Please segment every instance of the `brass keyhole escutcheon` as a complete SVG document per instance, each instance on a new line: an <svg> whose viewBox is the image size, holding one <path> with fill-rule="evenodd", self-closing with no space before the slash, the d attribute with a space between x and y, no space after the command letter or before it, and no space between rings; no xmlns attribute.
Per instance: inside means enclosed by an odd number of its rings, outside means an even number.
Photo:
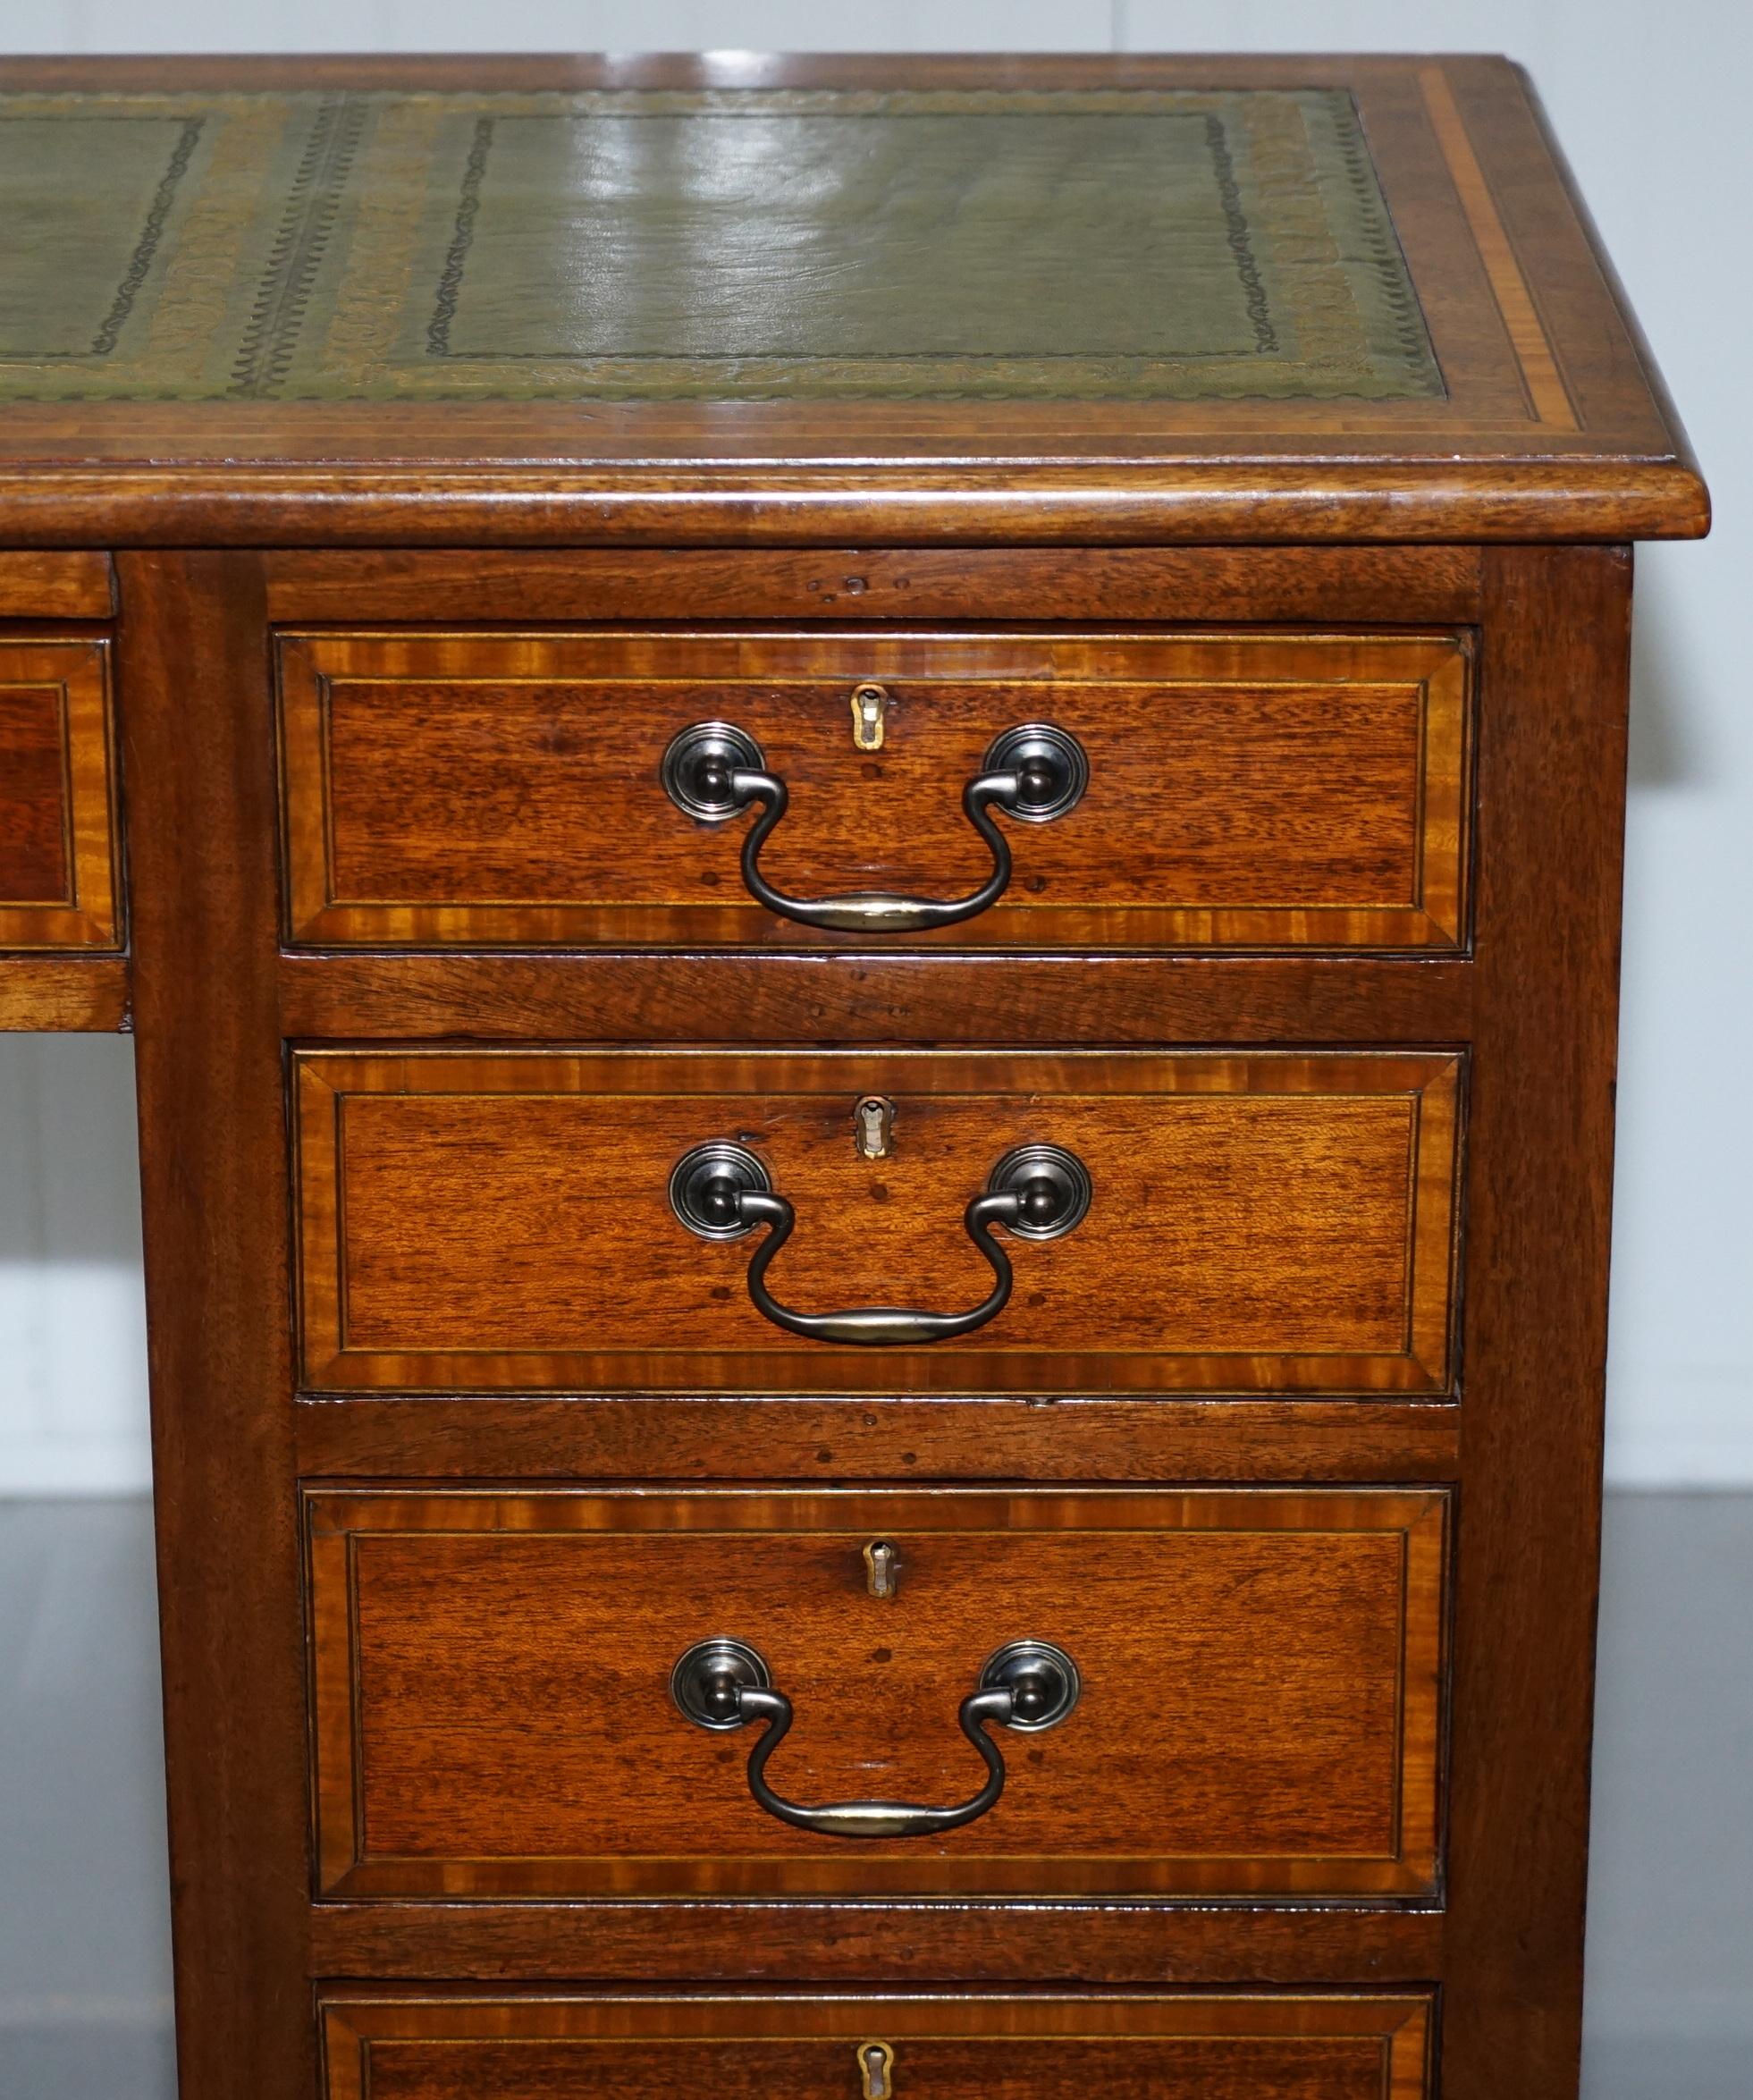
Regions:
<svg viewBox="0 0 1753 2100"><path fill-rule="evenodd" d="M856 1103L854 1113L856 1148L860 1157L869 1161L889 1158L893 1150L894 1103L885 1097L865 1096Z"/></svg>
<svg viewBox="0 0 1753 2100"><path fill-rule="evenodd" d="M901 1563L896 1548L889 1540L875 1540L864 1546L863 1556L866 1570L867 1591L872 1598L883 1600L892 1600L898 1592Z"/></svg>
<svg viewBox="0 0 1753 2100"><path fill-rule="evenodd" d="M864 753L881 750L884 741L886 715L889 701L888 690L880 684L867 681L856 686L849 698L855 746Z"/></svg>
<svg viewBox="0 0 1753 2100"><path fill-rule="evenodd" d="M861 2073L863 2100L893 2100L895 2087L892 2074L895 2054L889 2045L881 2040L860 2044L857 2050L857 2059Z"/></svg>

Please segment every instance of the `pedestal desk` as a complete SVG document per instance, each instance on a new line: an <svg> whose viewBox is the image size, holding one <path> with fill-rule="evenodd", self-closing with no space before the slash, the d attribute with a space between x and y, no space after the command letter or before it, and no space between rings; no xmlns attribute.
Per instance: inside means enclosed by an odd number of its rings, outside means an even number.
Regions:
<svg viewBox="0 0 1753 2100"><path fill-rule="evenodd" d="M0 107L0 1014L10 1027L133 1031L140 1099L184 2100L811 2100L1166 2094L1218 2100L1571 2100L1577 2081L1631 541L1705 530L1703 486L1521 75L1496 59L766 60L9 63Z"/></svg>

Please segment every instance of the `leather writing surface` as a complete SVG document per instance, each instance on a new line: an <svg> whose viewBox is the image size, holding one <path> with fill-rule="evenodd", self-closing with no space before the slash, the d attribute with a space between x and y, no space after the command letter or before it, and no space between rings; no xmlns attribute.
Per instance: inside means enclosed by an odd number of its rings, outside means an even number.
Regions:
<svg viewBox="0 0 1753 2100"><path fill-rule="evenodd" d="M593 90L566 94L333 92L12 95L0 106L0 398L181 400L1049 398L1428 399L1444 388L1351 97L1334 89L1227 90Z"/></svg>

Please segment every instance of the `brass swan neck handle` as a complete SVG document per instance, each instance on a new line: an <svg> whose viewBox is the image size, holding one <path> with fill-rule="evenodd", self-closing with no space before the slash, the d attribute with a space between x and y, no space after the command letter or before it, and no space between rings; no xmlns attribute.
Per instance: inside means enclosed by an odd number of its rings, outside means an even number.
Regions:
<svg viewBox="0 0 1753 2100"><path fill-rule="evenodd" d="M876 1799L809 1806L779 1795L766 1778L767 1765L794 1724L793 1702L774 1685L765 1658L746 1642L722 1636L695 1643L679 1657L671 1674L670 1693L681 1713L704 1729L725 1731L767 1724L748 1758L746 1784L763 1810L793 1827L839 1838L890 1840L933 1834L960 1827L987 1814L1002 1796L1007 1776L1003 1755L987 1731L995 1726L1035 1733L1056 1725L1070 1713L1080 1697L1081 1681L1072 1657L1053 1643L1036 1640L1013 1640L990 1657L958 1710L959 1725L987 1767L985 1782L968 1800L944 1807Z"/></svg>
<svg viewBox="0 0 1753 2100"><path fill-rule="evenodd" d="M669 1198L675 1214L690 1231L705 1239L735 1240L764 1225L767 1236L748 1263L747 1287L751 1300L764 1318L789 1332L830 1344L878 1345L931 1344L983 1328L1006 1307L1014 1284L1010 1259L991 1235L999 1225L1016 1236L1048 1241L1073 1231L1088 1210L1092 1189L1088 1173L1076 1156L1057 1146L1036 1143L1013 1148L994 1165L985 1191L968 1201L964 1227L994 1274L992 1287L983 1301L964 1311L946 1312L888 1306L868 1306L819 1312L800 1311L778 1301L767 1287L767 1272L793 1232L796 1215L789 1201L774 1191L767 1166L746 1147L715 1140L691 1149L671 1172Z"/></svg>
<svg viewBox="0 0 1753 2100"><path fill-rule="evenodd" d="M768 768L759 744L734 723L707 721L693 724L672 739L661 763L661 779L672 802L687 814L706 824L728 822L754 806L761 812L744 839L740 865L745 886L754 899L778 916L820 930L883 935L913 933L965 922L988 909L1007 892L1013 871L1010 846L992 818L994 810L1025 822L1050 822L1076 805L1089 780L1089 759L1076 738L1051 723L1022 723L1002 732L987 748L979 772L963 786L963 813L992 855L991 873L974 890L957 899L920 898L880 892L851 892L819 898L801 898L780 891L767 880L759 864L763 846L789 807L789 787Z"/></svg>

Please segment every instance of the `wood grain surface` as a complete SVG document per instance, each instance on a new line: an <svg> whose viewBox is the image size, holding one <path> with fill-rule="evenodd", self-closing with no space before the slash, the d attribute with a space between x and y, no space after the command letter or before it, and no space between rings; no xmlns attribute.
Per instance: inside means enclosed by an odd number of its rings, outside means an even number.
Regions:
<svg viewBox="0 0 1753 2100"><path fill-rule="evenodd" d="M273 741L267 712L237 704L265 665L259 577L248 556L129 552L118 562L128 620L122 643L123 753L131 796L141 1165L181 2100L309 2100L316 2079L309 1998L303 1642L292 1448L282 1058L273 1011L274 890Z"/></svg>
<svg viewBox="0 0 1753 2100"><path fill-rule="evenodd" d="M1150 1898L915 1900L654 1901L463 1902L325 1899L309 1911L313 1975L429 1984L435 1977L514 1987L546 1978L562 1986L586 1978L639 1987L709 1978L715 1984L822 1985L855 1991L900 1986L929 1991L998 1987L1160 1986L1426 1987L1446 1974L1445 1914L1431 1904L1167 1902Z"/></svg>
<svg viewBox="0 0 1753 2100"><path fill-rule="evenodd" d="M0 549L0 618L40 620L107 620L114 611L114 585L110 556L96 551L51 552L27 549Z"/></svg>
<svg viewBox="0 0 1753 2100"><path fill-rule="evenodd" d="M269 552L263 559L270 618L278 625L377 622L449 623L708 620L944 622L1074 620L1450 625L1477 621L1480 607L1480 551L1473 546L1176 548L1127 547L896 549L851 544L807 550L737 545L705 549L302 549Z"/></svg>
<svg viewBox="0 0 1753 2100"><path fill-rule="evenodd" d="M0 956L0 1032L114 1033L128 1026L130 1006L130 967L123 957L31 955Z"/></svg>
<svg viewBox="0 0 1753 2100"><path fill-rule="evenodd" d="M970 2092L1001 2091L1011 2100L1072 2100L1092 2090L1130 2100L1172 2091L1179 2100L1413 2100L1425 2094L1436 2004L1429 1995L1176 1995L1055 1997L675 1997L390 1995L357 1989L326 1991L319 2001L328 2100L520 2100L534 2090L552 2100L716 2100L760 2094L779 2100L857 2100L864 2090L860 2052L877 2041L891 2054L887 2075L903 2100L963 2100Z"/></svg>
<svg viewBox="0 0 1753 2100"><path fill-rule="evenodd" d="M0 635L0 949L114 949L121 945L119 867L108 641L99 637L14 633Z"/></svg>
<svg viewBox="0 0 1753 2100"><path fill-rule="evenodd" d="M1485 677L1496 702L1481 752L1479 954L1489 960L1476 1029L1471 1132L1478 1173L1469 1207L1463 1501L1456 1613L1450 1974L1444 2023L1443 2090L1454 2100L1500 2100L1512 2062L1515 2100L1574 2100L1579 2082L1611 1206L1620 897L1629 686L1631 558L1625 550L1531 551L1489 554Z"/></svg>
<svg viewBox="0 0 1753 2100"><path fill-rule="evenodd" d="M1445 1497L1386 1493L909 1492L500 1495L317 1491L308 1503L321 1894L405 1896L1349 1893L1412 1897L1434 1893ZM1084 1696L1067 1721L1037 1737L999 1732L1012 1773L999 1804L974 1824L934 1837L855 1843L789 1829L749 1799L741 1769L754 1737L698 1730L670 1699L670 1667L695 1640L722 1632L754 1645L798 1713L771 1776L793 1799L958 1801L983 1776L954 1718L989 1654L1023 1636L1056 1640L1077 1661ZM878 1539L899 1552L899 1595L871 1598L863 1548Z"/></svg>
<svg viewBox="0 0 1753 2100"><path fill-rule="evenodd" d="M703 824L673 805L658 779L664 749L690 723L726 720L750 735L793 800L762 857L768 881L805 899L863 890L941 898L976 890L992 864L960 801L999 731L1045 720L1075 736L1089 757L1090 785L1075 808L1049 823L1001 822L1016 860L1008 891L992 909L924 940L928 947L1455 949L1463 943L1471 651L1457 636L1224 634L1200 636L688 633L291 634L279 643L290 936L298 943L434 946L682 944L850 945L769 913L748 897L736 858L750 820ZM872 681L889 696L881 751L855 747L848 700Z"/></svg>
<svg viewBox="0 0 1753 2100"><path fill-rule="evenodd" d="M1075 1047L1181 1044L1268 1047L1302 1043L1417 1049L1467 1040L1480 977L1468 961L1371 957L1035 956L1023 968L1010 954L937 951L923 971L917 951L854 954L731 951L594 955L290 953L278 972L281 1029L290 1040L415 1043L446 1041L751 1045L919 1042L997 1047L1018 1041Z"/></svg>
<svg viewBox="0 0 1753 2100"><path fill-rule="evenodd" d="M586 1472L592 1480L696 1481L769 1476L811 1481L955 1480L1358 1482L1448 1481L1458 1476L1460 1404L1451 1400L1279 1399L1180 1396L974 1397L797 1395L782 1401L737 1395L603 1397L455 1395L376 1396L353 1392L343 1401L305 1397L295 1411L300 1473L377 1478L564 1477Z"/></svg>
<svg viewBox="0 0 1753 2100"><path fill-rule="evenodd" d="M909 1392L1218 1389L1445 1393L1449 1387L1461 1063L1450 1055L790 1053L303 1052L295 1061L304 1385L314 1389L524 1388ZM991 1277L960 1222L997 1161L1015 1144L1056 1143L1082 1158L1096 1190L1088 1218L1065 1239L1010 1244L1017 1280L1010 1305L987 1328L929 1348L847 1348L790 1335L762 1317L746 1296L747 1242L703 1244L669 1210L670 1171L691 1146L726 1138L755 1149L800 1220L771 1278L784 1301L807 1311L871 1303L953 1311L984 1299ZM872 1162L856 1155L852 1111L870 1093L894 1101L893 1154Z"/></svg>

